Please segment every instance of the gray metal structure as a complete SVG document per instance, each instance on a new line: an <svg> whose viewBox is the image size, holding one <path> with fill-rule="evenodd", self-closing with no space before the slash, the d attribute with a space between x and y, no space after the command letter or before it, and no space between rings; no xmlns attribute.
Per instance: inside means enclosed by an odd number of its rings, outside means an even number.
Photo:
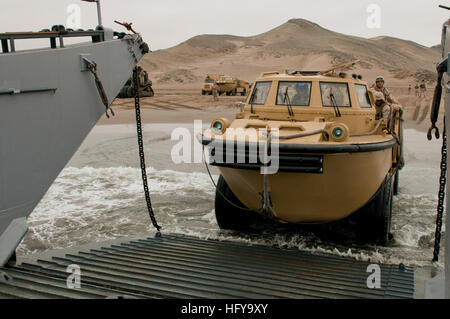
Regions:
<svg viewBox="0 0 450 319"><path fill-rule="evenodd" d="M0 221L0 266L4 265L13 254L27 230L26 219L40 201L56 178L121 89L136 65L148 48L139 35L127 35L121 39L115 39L112 30L98 30L96 31L68 31L0 34L3 53L0 53ZM15 51L14 40L28 38L49 38L50 48L24 51ZM84 36L91 37L93 41L65 47L62 39L73 36ZM96 76L89 70L89 66L95 66ZM59 47L56 47L56 39L59 39Z"/></svg>
<svg viewBox="0 0 450 319"><path fill-rule="evenodd" d="M394 299L414 298L414 270L409 267L400 267L396 265L380 265L380 289L368 288L367 282L369 262L351 260L345 257L312 254L294 249L283 249L272 247L206 240L180 235L163 235L157 237L121 242L68 252L56 253L6 268L0 268L0 298L195 298L229 299L246 298L266 299L277 298L307 299L316 298L347 299ZM79 289L69 289L66 282L70 273L67 272L69 265L78 265L81 269Z"/></svg>

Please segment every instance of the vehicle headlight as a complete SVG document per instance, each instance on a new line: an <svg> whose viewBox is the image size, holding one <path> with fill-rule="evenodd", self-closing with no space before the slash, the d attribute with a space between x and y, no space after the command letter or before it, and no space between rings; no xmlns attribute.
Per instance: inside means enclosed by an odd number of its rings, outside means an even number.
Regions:
<svg viewBox="0 0 450 319"><path fill-rule="evenodd" d="M221 118L214 120L211 124L211 128L213 132L219 134L223 134L228 127L230 126L230 122L226 119L222 118Z"/></svg>
<svg viewBox="0 0 450 319"><path fill-rule="evenodd" d="M339 139L344 135L344 131L341 127L337 127L333 129L332 134L334 138Z"/></svg>
<svg viewBox="0 0 450 319"><path fill-rule="evenodd" d="M331 126L328 130L328 134L329 134L331 140L338 142L342 142L348 139L349 133L349 129L346 124L341 123L337 123L332 125Z"/></svg>

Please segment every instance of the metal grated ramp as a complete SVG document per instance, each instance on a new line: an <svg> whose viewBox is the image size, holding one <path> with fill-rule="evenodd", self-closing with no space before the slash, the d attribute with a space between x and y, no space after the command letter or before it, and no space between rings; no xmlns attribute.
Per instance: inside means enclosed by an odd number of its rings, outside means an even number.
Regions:
<svg viewBox="0 0 450 319"><path fill-rule="evenodd" d="M314 255L293 249L283 249L256 245L250 246L240 243L205 240L179 235L165 235L158 237L126 242L57 257L0 269L0 298L194 298L248 298L253 299L288 298L414 298L414 270L406 266L403 270L394 265L380 265L381 273L381 289L369 289L366 282L369 275L366 268L370 263L357 261L337 256L321 255ZM81 289L67 289L67 266L74 264L79 265L81 272Z"/></svg>

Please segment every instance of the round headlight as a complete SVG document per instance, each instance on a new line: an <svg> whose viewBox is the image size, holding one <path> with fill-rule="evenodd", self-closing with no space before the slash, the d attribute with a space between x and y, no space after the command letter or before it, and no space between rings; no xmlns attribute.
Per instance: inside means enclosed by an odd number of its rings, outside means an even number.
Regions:
<svg viewBox="0 0 450 319"><path fill-rule="evenodd" d="M328 130L328 133L330 137L330 140L337 142L342 142L348 139L349 135L349 130L348 126L342 123L335 123L330 126Z"/></svg>
<svg viewBox="0 0 450 319"><path fill-rule="evenodd" d="M218 131L222 131L223 125L224 124L219 121L215 121L215 123L214 121L212 125L213 129L214 129Z"/></svg>
<svg viewBox="0 0 450 319"><path fill-rule="evenodd" d="M219 134L223 134L228 127L230 126L230 122L227 119L223 118L218 118L211 122L211 128L213 133Z"/></svg>
<svg viewBox="0 0 450 319"><path fill-rule="evenodd" d="M334 138L339 139L344 135L344 131L341 127L337 127L333 129L332 134Z"/></svg>

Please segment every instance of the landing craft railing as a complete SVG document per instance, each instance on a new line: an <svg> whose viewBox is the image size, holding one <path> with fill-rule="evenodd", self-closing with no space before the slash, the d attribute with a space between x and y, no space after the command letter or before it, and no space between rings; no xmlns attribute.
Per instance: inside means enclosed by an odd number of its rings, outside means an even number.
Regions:
<svg viewBox="0 0 450 319"><path fill-rule="evenodd" d="M50 41L50 46L52 49L57 48L57 40L59 40L59 47L62 48L64 47L64 38L83 37L91 37L93 43L100 42L105 40L105 30L101 29L97 30L75 30L48 31L34 32L20 32L4 33L0 33L0 38L2 49L2 53L6 53L15 52L15 40L30 39L37 39L48 38ZM120 35L120 34L114 31L114 35Z"/></svg>

